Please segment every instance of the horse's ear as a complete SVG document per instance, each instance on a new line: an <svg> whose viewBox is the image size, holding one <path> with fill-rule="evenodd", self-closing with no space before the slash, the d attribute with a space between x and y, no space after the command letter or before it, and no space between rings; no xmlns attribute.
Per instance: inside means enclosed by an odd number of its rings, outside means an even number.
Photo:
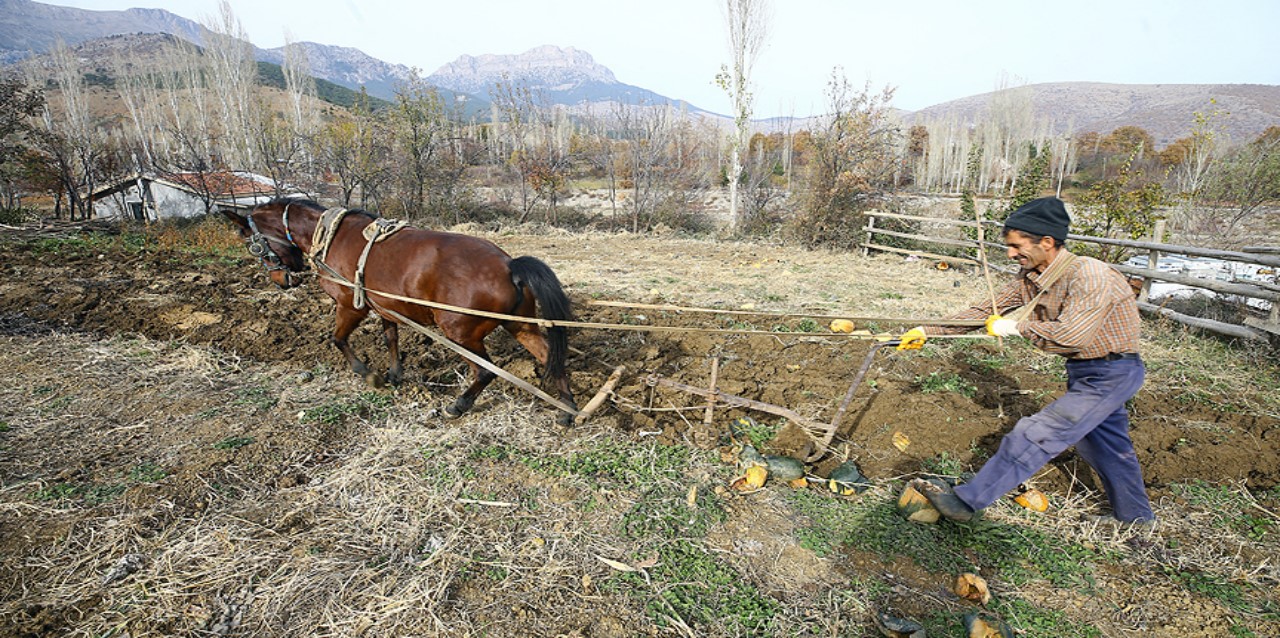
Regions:
<svg viewBox="0 0 1280 638"><path fill-rule="evenodd" d="M242 230L247 230L249 227L246 218L233 210L224 208L220 210L226 217L232 221Z"/></svg>

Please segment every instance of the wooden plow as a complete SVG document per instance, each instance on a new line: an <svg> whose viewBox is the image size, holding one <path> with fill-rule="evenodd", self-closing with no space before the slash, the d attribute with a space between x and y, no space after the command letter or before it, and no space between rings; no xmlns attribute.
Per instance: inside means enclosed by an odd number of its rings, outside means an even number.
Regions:
<svg viewBox="0 0 1280 638"><path fill-rule="evenodd" d="M417 323L375 301L376 296L448 311L508 321L533 323L545 328L562 327L628 331L763 335L778 337L782 334L774 331L607 323L553 320L483 311L407 297L366 288L364 292L375 311L417 331L558 409L574 414L576 423L581 424L594 415L605 402L610 399L626 370L625 366L616 366L604 383L581 410L576 410L517 376L457 345L434 329ZM704 424L710 425L715 405L760 411L784 418L798 426L814 444L806 462L815 461L826 453L838 432L841 421L878 352L883 348L898 345L899 341L886 341L883 336L833 332L822 336L832 338L875 339L863 362L831 421L823 422L800 414L788 408L726 393L717 388L718 358L713 359L710 387L696 387L653 373L644 377L648 386L661 386L701 397L705 400ZM982 321L923 320L907 318L862 317L846 315L729 310L650 304L629 304L621 302L593 301L591 305L689 313L702 313L822 319L835 318L886 324L921 324L975 327L983 325ZM354 289L355 284L331 272L317 276ZM932 338L991 338L984 335L956 335Z"/></svg>
<svg viewBox="0 0 1280 638"><path fill-rule="evenodd" d="M806 458L806 462L816 461L826 453L839 429L840 423L878 351L884 347L896 347L901 341L892 340L875 343L871 346L832 420L828 424L801 415L787 408L722 392L716 388L718 359L713 359L711 385L707 388L696 387L674 381L656 374L650 374L645 381L651 386L660 385L707 398L707 415L711 413L714 403L718 402L728 406L760 411L783 417L796 424L810 438L813 446ZM703 421L709 424L709 417Z"/></svg>

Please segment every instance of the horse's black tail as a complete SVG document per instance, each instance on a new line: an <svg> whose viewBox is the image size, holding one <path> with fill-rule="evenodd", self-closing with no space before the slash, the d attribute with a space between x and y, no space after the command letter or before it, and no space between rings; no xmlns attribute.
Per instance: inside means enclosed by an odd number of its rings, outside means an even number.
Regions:
<svg viewBox="0 0 1280 638"><path fill-rule="evenodd" d="M573 320L573 316L570 301L555 273L542 260L529 256L522 256L512 260L509 264L512 280L517 287L528 286L535 296L543 318L549 320ZM548 351L546 370L546 377L550 379L562 378L566 373L565 367L568 354L567 330L563 327L554 326L547 329Z"/></svg>

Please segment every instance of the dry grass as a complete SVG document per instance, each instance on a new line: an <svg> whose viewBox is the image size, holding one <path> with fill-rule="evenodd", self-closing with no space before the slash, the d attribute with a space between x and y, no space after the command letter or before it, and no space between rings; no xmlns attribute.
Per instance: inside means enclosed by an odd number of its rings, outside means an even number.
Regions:
<svg viewBox="0 0 1280 638"><path fill-rule="evenodd" d="M76 519L57 542L4 558L1 573L26 606L75 607L78 601L101 599L99 614L75 620L68 635L222 635L335 636L472 635L472 622L511 630L543 626L548 635L560 620L555 606L588 607L601 596L590 583L607 581L611 571L597 556L627 560L637 549L608 533L631 502L625 493L584 513L572 495L592 491L591 485L527 476L474 475L476 449L498 444L548 458L566 455L563 438L537 425L526 401L492 391L489 410L445 428L423 427L423 407L411 402L394 406L384 418L363 424L345 452L326 462L287 457L220 467L218 485L181 485L186 481L206 482L208 476L169 475L158 482L167 498L147 498L155 486L130 486L119 499L92 506L73 500L28 502L48 481L17 481L3 487L5 518ZM284 419L352 392L352 383L322 375L303 388L294 385L296 376L189 346L133 339L100 341L77 335L55 334L35 339L4 339L5 367L26 372L44 367L47 375L24 375L22 383L6 384L0 397L15 405L26 404L33 386L58 383L72 368L89 379L78 388L60 386L46 394L79 396L65 409L50 412L37 402L4 418L20 424L20 438L44 438L74 422L96 429L102 421L134 422L80 442L93 446L138 436L176 440L185 450L159 451L160 441L142 447L174 468L208 453L209 434L199 427L211 420ZM267 410L244 408L249 414L208 416L226 405L224 395L262 387L281 401ZM153 423L125 413L131 404L166 405L168 420ZM585 429L572 446L589 448L613 433ZM299 471L310 477L304 484L281 489L280 478ZM199 492L206 501L171 502ZM66 369L49 368L49 362L64 362ZM187 437L205 437L201 446Z"/></svg>
<svg viewBox="0 0 1280 638"><path fill-rule="evenodd" d="M937 270L933 262L874 253L867 259L858 254L825 250L802 250L782 245L675 237L656 238L626 234L544 235L489 233L487 237L513 254L532 254L549 262L572 293L583 299L597 298L733 309L748 304L761 311L834 313L846 312L854 315L927 318L944 316L959 300L978 299L987 294L984 282L957 268ZM610 260L612 255L628 255L626 264Z"/></svg>

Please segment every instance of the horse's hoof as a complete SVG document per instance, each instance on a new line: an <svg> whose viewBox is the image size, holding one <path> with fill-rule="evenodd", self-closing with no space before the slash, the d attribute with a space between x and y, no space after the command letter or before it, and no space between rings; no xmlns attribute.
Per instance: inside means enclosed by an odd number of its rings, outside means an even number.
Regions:
<svg viewBox="0 0 1280 638"><path fill-rule="evenodd" d="M375 372L370 372L364 375L364 382L370 387L377 389L381 389L385 386L385 382L383 376Z"/></svg>
<svg viewBox="0 0 1280 638"><path fill-rule="evenodd" d="M575 422L575 415L565 412L561 412L557 419L557 423L560 427L565 428L572 427Z"/></svg>
<svg viewBox="0 0 1280 638"><path fill-rule="evenodd" d="M385 376L385 381L388 385L397 386L401 385L402 379L402 374L389 371Z"/></svg>
<svg viewBox="0 0 1280 638"><path fill-rule="evenodd" d="M443 415L448 419L456 419L462 416L465 412L464 410L460 410L454 405L449 405L443 409Z"/></svg>

